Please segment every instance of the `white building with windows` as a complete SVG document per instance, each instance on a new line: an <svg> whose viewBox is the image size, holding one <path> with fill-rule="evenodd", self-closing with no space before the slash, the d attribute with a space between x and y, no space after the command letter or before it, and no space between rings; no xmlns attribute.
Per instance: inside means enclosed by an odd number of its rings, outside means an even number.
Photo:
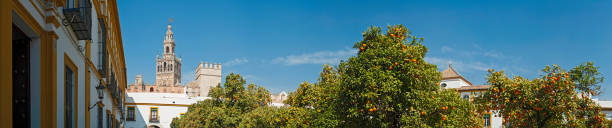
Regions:
<svg viewBox="0 0 612 128"><path fill-rule="evenodd" d="M455 89L460 92L461 96L463 99L472 101L474 97L481 96L482 92L486 91L491 85L472 85L468 80L463 77L452 68L452 65L449 65L449 67L441 72L442 76L442 80L440 83L440 87L446 89ZM483 113L482 114L483 127L488 128L503 128L503 118L496 116L498 114L497 111L491 111L493 112ZM608 119L612 119L612 101L601 101L597 99L592 99L601 106L602 109L601 112L607 114L606 117Z"/></svg>
<svg viewBox="0 0 612 128"><path fill-rule="evenodd" d="M181 117L188 109L189 105L193 104L199 101L202 101L209 98L205 97L191 97L185 94L169 93L127 93L127 97L125 105L126 111L126 116L125 128L170 128L170 124L173 118L177 117Z"/></svg>
<svg viewBox="0 0 612 128"><path fill-rule="evenodd" d="M123 108L125 89L127 85L125 74L126 69L121 32L116 0L0 0L0 52L0 92L0 127L5 128L55 127L60 128L118 128L123 127Z"/></svg>
<svg viewBox="0 0 612 128"><path fill-rule="evenodd" d="M462 76L452 68L452 65L449 65L447 69L446 69L441 72L442 76L442 79L440 83L440 87L444 89L455 89L460 92L462 98L466 100L472 100L476 96L480 96L482 92L487 90L491 85L474 85ZM493 111L486 113L482 113L481 116L483 123L483 127L488 128L503 128L503 122L502 117L494 116L497 115L497 111Z"/></svg>

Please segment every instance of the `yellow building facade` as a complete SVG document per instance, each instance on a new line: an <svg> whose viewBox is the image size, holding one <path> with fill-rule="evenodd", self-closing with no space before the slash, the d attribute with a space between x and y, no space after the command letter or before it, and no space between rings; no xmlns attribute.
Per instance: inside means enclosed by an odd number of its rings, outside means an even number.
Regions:
<svg viewBox="0 0 612 128"><path fill-rule="evenodd" d="M24 128L32 127L55 128L72 127L85 128L112 127L116 128L123 127L124 118L123 105L125 101L126 75L126 69L119 18L117 11L116 0L0 0L0 87L0 127L7 128L15 127Z"/></svg>

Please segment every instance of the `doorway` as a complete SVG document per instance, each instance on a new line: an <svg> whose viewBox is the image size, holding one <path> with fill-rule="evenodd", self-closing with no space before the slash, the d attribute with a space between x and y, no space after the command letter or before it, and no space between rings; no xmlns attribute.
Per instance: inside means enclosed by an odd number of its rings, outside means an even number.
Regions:
<svg viewBox="0 0 612 128"><path fill-rule="evenodd" d="M13 128L29 128L30 126L30 74L30 43L31 39L20 29L14 25L12 27L12 82L13 80L12 91L13 95L12 99L13 103L12 107L13 117Z"/></svg>

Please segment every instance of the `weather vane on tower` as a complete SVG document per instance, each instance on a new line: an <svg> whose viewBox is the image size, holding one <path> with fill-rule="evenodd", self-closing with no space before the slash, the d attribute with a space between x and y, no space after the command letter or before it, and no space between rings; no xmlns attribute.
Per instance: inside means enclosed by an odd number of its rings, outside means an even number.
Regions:
<svg viewBox="0 0 612 128"><path fill-rule="evenodd" d="M171 17L170 16L168 24L171 24L173 22L173 18Z"/></svg>

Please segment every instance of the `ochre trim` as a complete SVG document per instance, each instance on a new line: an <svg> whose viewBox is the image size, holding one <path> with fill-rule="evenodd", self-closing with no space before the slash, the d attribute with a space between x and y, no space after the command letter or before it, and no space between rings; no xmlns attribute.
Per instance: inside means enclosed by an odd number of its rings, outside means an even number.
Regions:
<svg viewBox="0 0 612 128"><path fill-rule="evenodd" d="M477 89L473 90L460 90L456 89L456 91L461 92L480 92L488 90L486 89L479 89L475 90Z"/></svg>
<svg viewBox="0 0 612 128"><path fill-rule="evenodd" d="M152 103L124 103L127 105L143 105L158 106L175 106L184 107L188 107L191 105L187 104L168 104Z"/></svg>
<svg viewBox="0 0 612 128"><path fill-rule="evenodd" d="M58 7L64 7L66 2L65 0L53 0L55 1L55 5Z"/></svg>
<svg viewBox="0 0 612 128"><path fill-rule="evenodd" d="M126 109L126 121L135 121L135 115L136 107L134 106L127 106ZM129 118L130 113L129 110L131 108L135 109L133 111L133 113L131 113L133 117L131 118Z"/></svg>
<svg viewBox="0 0 612 128"><path fill-rule="evenodd" d="M490 123L488 127L486 128L491 128L492 126L492 122L493 124L492 120L493 116L492 112L483 112L482 116L484 117L485 114L489 114L489 122L490 120L489 124ZM484 127L484 123L483 121L483 125Z"/></svg>
<svg viewBox="0 0 612 128"><path fill-rule="evenodd" d="M54 28L58 28L60 24L56 17L52 15L51 16L47 16L45 19L45 21L47 24L51 23L56 27Z"/></svg>
<svg viewBox="0 0 612 128"><path fill-rule="evenodd" d="M31 0L29 0L29 1L38 13L42 19L43 17L44 19L44 16L42 12L41 10L40 12L40 10L37 4L36 4Z"/></svg>
<svg viewBox="0 0 612 128"><path fill-rule="evenodd" d="M13 5L12 7L13 0L0 0L0 63L0 81L0 114L0 127L8 128L12 128L12 66L12 11Z"/></svg>
<svg viewBox="0 0 612 128"><path fill-rule="evenodd" d="M604 111L612 111L612 107L601 107L601 110Z"/></svg>
<svg viewBox="0 0 612 128"><path fill-rule="evenodd" d="M57 97L56 93L57 89L56 81L57 77L56 68L56 59L55 44L57 37L54 31L49 31L39 35L41 35L41 50L40 54L41 70L41 116L40 115L41 121L41 126L47 126L56 127L56 123L57 119L56 114L55 115L57 106L56 105Z"/></svg>
<svg viewBox="0 0 612 128"><path fill-rule="evenodd" d="M158 107L150 107L149 111L150 109L149 118L149 122L152 118L152 109L155 108L156 110L156 116L155 120L159 121L159 111L160 111Z"/></svg>
<svg viewBox="0 0 612 128"><path fill-rule="evenodd" d="M89 66L86 65L85 68L85 104L84 108L85 112L85 128L89 128L90 122L90 114L89 110L90 102L90 74L89 70L90 70ZM87 43L86 41L86 54L89 54L90 52L90 43ZM87 58L88 60L88 55Z"/></svg>
<svg viewBox="0 0 612 128"><path fill-rule="evenodd" d="M12 2L12 7L13 5L14 10L29 26L37 33L43 33L44 31L44 29L42 27L33 17L21 3L17 2ZM8 18L11 19L13 18Z"/></svg>
<svg viewBox="0 0 612 128"><path fill-rule="evenodd" d="M74 81L74 95L73 93L74 99L74 112L74 118L75 118L74 122L74 126L77 127L78 127L78 71L79 71L77 66L75 64L69 57L65 52L64 55L64 73L63 73L65 77L66 66L73 70L75 76ZM64 76L64 90L66 90L66 79ZM64 120L66 120L66 116L64 114ZM66 99L66 95L64 95L64 99ZM66 93L65 91L64 93ZM64 107L66 107L65 105Z"/></svg>

